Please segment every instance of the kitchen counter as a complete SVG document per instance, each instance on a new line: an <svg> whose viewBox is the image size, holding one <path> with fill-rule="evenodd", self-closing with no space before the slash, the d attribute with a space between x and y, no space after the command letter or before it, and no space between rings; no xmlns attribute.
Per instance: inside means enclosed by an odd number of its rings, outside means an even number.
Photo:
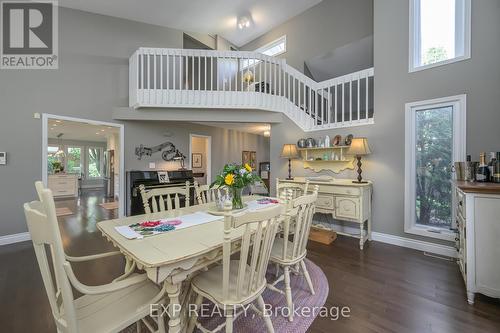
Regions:
<svg viewBox="0 0 500 333"><path fill-rule="evenodd" d="M469 193L473 193L494 194L500 194L500 183L483 183L479 182L461 181L453 181L454 185L464 192Z"/></svg>

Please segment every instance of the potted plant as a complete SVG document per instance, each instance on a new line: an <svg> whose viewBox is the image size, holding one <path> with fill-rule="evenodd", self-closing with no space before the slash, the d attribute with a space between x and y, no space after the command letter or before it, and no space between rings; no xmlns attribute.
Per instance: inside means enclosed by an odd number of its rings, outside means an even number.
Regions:
<svg viewBox="0 0 500 333"><path fill-rule="evenodd" d="M240 165L238 164L226 164L220 174L216 176L216 180L210 185L210 188L217 186L226 188L231 197L232 203L232 209L242 209L244 206L242 200L242 191L247 186L262 181L260 177L253 173L253 171L249 164Z"/></svg>

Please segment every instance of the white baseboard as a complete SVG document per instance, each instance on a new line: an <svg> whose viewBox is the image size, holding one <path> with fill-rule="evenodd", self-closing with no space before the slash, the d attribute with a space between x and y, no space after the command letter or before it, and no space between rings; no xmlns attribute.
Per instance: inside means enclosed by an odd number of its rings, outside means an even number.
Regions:
<svg viewBox="0 0 500 333"><path fill-rule="evenodd" d="M413 249L431 253L454 258L458 257L456 249L452 246L448 246L424 241L401 237L377 232L372 232L372 240L399 246Z"/></svg>
<svg viewBox="0 0 500 333"><path fill-rule="evenodd" d="M5 245L21 242L30 240L31 238L29 232L23 232L25 233L12 234L10 235L0 236L0 246Z"/></svg>

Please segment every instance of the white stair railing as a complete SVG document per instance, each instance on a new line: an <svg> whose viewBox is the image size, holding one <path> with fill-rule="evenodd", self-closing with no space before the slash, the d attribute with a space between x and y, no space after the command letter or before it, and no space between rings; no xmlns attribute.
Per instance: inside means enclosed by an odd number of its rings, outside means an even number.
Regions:
<svg viewBox="0 0 500 333"><path fill-rule="evenodd" d="M254 108L284 113L305 131L354 126L373 123L373 84L374 72L372 68L318 83L286 64L285 60L254 52L236 51L220 51L158 48L140 48L130 57L129 86L129 105L134 108L151 107L223 108L244 109Z"/></svg>

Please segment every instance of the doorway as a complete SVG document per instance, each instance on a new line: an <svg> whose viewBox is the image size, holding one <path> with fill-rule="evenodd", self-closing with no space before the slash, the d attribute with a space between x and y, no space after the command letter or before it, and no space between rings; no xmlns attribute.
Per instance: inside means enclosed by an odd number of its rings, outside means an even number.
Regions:
<svg viewBox="0 0 500 333"><path fill-rule="evenodd" d="M63 202L68 203L58 211L58 216L73 215L84 209L102 210L103 216L124 216L125 206L124 193L124 125L118 124L77 118L47 114L43 114L42 121L42 179L45 186L51 189L57 202Z"/></svg>
<svg viewBox="0 0 500 333"><path fill-rule="evenodd" d="M189 153L189 165L191 170L193 170L193 174L196 181L201 185L208 184L208 185L212 183L211 168L212 163L211 154L211 136L200 135L196 134L190 134Z"/></svg>

